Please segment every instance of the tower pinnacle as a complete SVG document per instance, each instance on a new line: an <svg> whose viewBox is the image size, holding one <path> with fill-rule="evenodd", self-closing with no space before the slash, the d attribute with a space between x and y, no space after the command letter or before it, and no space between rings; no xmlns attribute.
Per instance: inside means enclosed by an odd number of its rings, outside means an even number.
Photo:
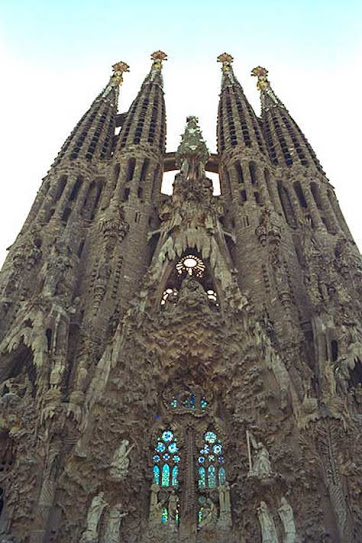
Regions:
<svg viewBox="0 0 362 543"><path fill-rule="evenodd" d="M102 98L106 98L113 88L114 88L117 94L117 100L118 98L118 89L123 83L123 74L130 71L127 63L121 61L116 63L112 66L113 74L111 75L109 83L102 95Z"/></svg>
<svg viewBox="0 0 362 543"><path fill-rule="evenodd" d="M226 53L220 54L217 58L217 62L218 62L222 63L222 67L221 67L223 75L222 82L222 88L228 84L232 84L236 83L232 67L233 57L229 54L225 52Z"/></svg>
<svg viewBox="0 0 362 543"><path fill-rule="evenodd" d="M268 78L268 71L265 67L257 66L251 71L251 75L258 78L257 85L258 90L261 92L261 101L263 109L270 107L275 106L285 107L276 95L270 85ZM267 99L270 98L270 100Z"/></svg>
<svg viewBox="0 0 362 543"><path fill-rule="evenodd" d="M176 153L176 164L188 178L196 179L204 176L205 172L205 165L209 157L209 152L199 126L198 123L198 118L195 116L190 116L186 118L187 124L179 146Z"/></svg>

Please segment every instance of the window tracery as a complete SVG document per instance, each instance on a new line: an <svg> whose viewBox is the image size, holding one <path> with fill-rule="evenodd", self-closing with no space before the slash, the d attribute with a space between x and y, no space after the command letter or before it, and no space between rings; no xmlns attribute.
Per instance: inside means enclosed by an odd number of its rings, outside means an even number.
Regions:
<svg viewBox="0 0 362 543"><path fill-rule="evenodd" d="M222 442L218 437L216 433L212 431L206 431L203 437L204 440L203 445L199 450L198 463L198 475L199 473L198 485L200 489L212 489L225 484L226 480L226 471L224 465L225 459L223 455L223 446Z"/></svg>
<svg viewBox="0 0 362 543"><path fill-rule="evenodd" d="M188 254L182 258L176 265L176 269L179 274L186 274L200 278L203 277L206 267L203 261L197 256L192 254Z"/></svg>
<svg viewBox="0 0 362 543"><path fill-rule="evenodd" d="M176 414L191 414L194 416L199 417L205 415L208 411L212 401L212 393L206 393L200 388L196 386L188 388L183 387L175 390L165 390L163 394L163 398L166 409L167 409Z"/></svg>
<svg viewBox="0 0 362 543"><path fill-rule="evenodd" d="M179 454L178 439L170 429L163 431L161 435L159 436L154 450L153 463L153 482L162 487L178 487L178 474L179 470L178 465L181 459Z"/></svg>

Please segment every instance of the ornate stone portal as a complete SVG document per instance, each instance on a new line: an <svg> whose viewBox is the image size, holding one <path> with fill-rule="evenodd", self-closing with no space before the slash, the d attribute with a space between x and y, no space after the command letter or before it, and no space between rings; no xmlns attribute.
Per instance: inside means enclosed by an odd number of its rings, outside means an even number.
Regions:
<svg viewBox="0 0 362 543"><path fill-rule="evenodd" d="M177 153L165 153L165 112L162 71L167 55L158 50L152 54L152 67L128 113L117 114L118 92L129 66L124 62L115 63L110 81L67 139L41 187L25 225L11 248L0 276L0 541L18 543L220 543L360 543L362 531L361 477L362 365L361 282L362 264L334 194L310 145L271 87L265 68L255 68L262 105L261 120L254 114L233 71L231 54L221 54L222 82L218 118L218 155L210 155L195 116L189 116ZM177 168L171 197L161 193L162 171ZM215 196L208 170L220 173L221 196Z"/></svg>

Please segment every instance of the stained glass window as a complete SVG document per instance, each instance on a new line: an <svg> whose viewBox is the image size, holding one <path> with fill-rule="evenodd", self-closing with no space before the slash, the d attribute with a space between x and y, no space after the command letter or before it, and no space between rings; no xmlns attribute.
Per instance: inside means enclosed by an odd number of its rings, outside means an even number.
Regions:
<svg viewBox="0 0 362 543"><path fill-rule="evenodd" d="M200 392L196 391L181 391L176 394L169 401L169 405L172 409L176 410L191 410L195 412L198 411L205 411L209 405L208 401Z"/></svg>
<svg viewBox="0 0 362 543"><path fill-rule="evenodd" d="M154 451L153 462L154 462L153 471L153 481L163 487L178 487L178 473L179 469L177 464L181 461L176 435L169 429L165 429L158 437Z"/></svg>
<svg viewBox="0 0 362 543"><path fill-rule="evenodd" d="M223 446L221 441L215 432L209 430L204 435L204 442L202 447L199 451L200 456L197 459L198 464L199 482L198 481L199 488L213 488L226 483L226 471L223 465L225 461L223 454Z"/></svg>
<svg viewBox="0 0 362 543"><path fill-rule="evenodd" d="M165 524L166 522L167 524L168 516L168 510L167 508L163 508L162 512L161 521L161 522Z"/></svg>
<svg viewBox="0 0 362 543"><path fill-rule="evenodd" d="M165 463L162 468L162 478L161 485L165 487L171 486L170 485L170 466L166 463Z"/></svg>
<svg viewBox="0 0 362 543"><path fill-rule="evenodd" d="M172 470L172 486L178 486L178 467L176 466L174 466Z"/></svg>
<svg viewBox="0 0 362 543"><path fill-rule="evenodd" d="M153 472L154 478L153 476L154 482L154 483L159 484L160 482L160 470L159 466L155 465L153 468Z"/></svg>
<svg viewBox="0 0 362 543"><path fill-rule="evenodd" d="M204 467L199 467L199 488L205 488L206 486L206 472Z"/></svg>

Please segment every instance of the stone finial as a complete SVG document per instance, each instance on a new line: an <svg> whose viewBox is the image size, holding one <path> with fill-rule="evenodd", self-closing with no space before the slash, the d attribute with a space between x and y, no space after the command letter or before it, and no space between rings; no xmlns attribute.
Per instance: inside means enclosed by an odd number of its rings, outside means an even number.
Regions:
<svg viewBox="0 0 362 543"><path fill-rule="evenodd" d="M234 59L233 58L231 55L225 52L226 53L220 54L217 58L217 62L223 63L222 64L222 70L224 73L232 70L232 66L231 66Z"/></svg>
<svg viewBox="0 0 362 543"><path fill-rule="evenodd" d="M112 66L113 72L112 78L112 82L117 83L120 87L123 83L123 74L130 71L129 66L128 64L122 61L116 63Z"/></svg>
<svg viewBox="0 0 362 543"><path fill-rule="evenodd" d="M151 54L151 58L153 61L152 69L162 70L162 62L168 60L167 55L166 53L160 50L159 50L157 51L156 51Z"/></svg>
<svg viewBox="0 0 362 543"><path fill-rule="evenodd" d="M257 66L259 67L255 67L251 72L251 75L256 77L258 78L257 87L259 91L262 91L269 88L270 84L267 77L268 73L267 69L260 66Z"/></svg>
<svg viewBox="0 0 362 543"><path fill-rule="evenodd" d="M186 177L195 178L204 176L206 163L209 157L209 153L198 123L198 118L195 116L188 116L185 131L182 137L181 142L176 152L176 163L180 168L181 171Z"/></svg>

